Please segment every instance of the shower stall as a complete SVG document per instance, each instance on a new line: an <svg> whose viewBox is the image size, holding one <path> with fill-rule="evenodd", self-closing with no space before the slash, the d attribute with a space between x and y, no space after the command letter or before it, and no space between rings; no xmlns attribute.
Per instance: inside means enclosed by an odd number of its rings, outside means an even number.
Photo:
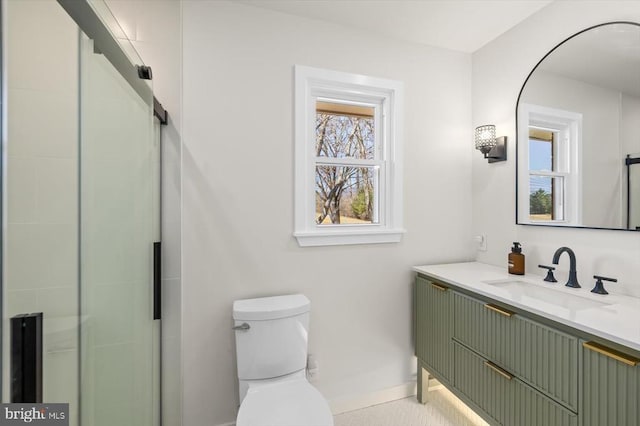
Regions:
<svg viewBox="0 0 640 426"><path fill-rule="evenodd" d="M151 72L137 55L103 2L77 0L1 0L2 22L2 362L2 402L69 403L70 426L151 426L160 424L160 344L158 252L160 237L160 126L166 115L153 96ZM41 325L35 332L41 344L29 349L39 364L38 368L16 367L16 331L11 328L12 318L28 318L31 313L41 317Z"/></svg>

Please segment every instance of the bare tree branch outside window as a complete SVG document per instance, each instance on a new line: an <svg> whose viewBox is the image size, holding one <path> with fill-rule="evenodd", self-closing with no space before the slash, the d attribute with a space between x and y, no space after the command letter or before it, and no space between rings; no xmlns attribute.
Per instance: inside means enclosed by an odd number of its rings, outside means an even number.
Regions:
<svg viewBox="0 0 640 426"><path fill-rule="evenodd" d="M374 181L377 171L377 167L349 164L349 159L372 160L375 156L374 117L321 112L317 112L316 117L316 196L316 224L369 223L374 222L374 200L375 194ZM345 159L340 165L330 164L322 164L322 157L334 159Z"/></svg>

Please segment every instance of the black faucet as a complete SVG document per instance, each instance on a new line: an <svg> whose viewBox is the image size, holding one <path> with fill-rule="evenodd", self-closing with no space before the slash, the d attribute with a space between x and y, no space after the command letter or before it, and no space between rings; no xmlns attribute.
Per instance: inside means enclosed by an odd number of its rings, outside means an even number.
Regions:
<svg viewBox="0 0 640 426"><path fill-rule="evenodd" d="M577 280L576 261L575 252L574 254L573 250L567 247L559 247L554 254L553 258L552 263L556 265L558 264L560 255L565 252L569 255L570 261L570 265L569 278L565 286L575 288L579 288L581 287Z"/></svg>

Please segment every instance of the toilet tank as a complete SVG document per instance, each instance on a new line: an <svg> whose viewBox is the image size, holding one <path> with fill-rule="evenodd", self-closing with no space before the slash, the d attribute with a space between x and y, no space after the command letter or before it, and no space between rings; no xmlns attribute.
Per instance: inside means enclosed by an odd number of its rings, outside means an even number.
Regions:
<svg viewBox="0 0 640 426"><path fill-rule="evenodd" d="M304 369L306 365L310 303L309 299L303 294L290 295L240 300L235 301L233 305L233 315L235 332L238 376L239 380L252 380L267 379L285 375Z"/></svg>

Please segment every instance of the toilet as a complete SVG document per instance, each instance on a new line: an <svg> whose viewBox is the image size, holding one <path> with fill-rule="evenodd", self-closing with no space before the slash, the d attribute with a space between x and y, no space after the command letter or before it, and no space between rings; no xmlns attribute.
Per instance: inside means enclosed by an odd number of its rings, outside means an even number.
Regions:
<svg viewBox="0 0 640 426"><path fill-rule="evenodd" d="M233 303L233 315L236 344L240 407L236 421L236 426L333 426L333 417L327 401L306 379L307 346L310 309L310 301L306 296L299 294L239 300Z"/></svg>

